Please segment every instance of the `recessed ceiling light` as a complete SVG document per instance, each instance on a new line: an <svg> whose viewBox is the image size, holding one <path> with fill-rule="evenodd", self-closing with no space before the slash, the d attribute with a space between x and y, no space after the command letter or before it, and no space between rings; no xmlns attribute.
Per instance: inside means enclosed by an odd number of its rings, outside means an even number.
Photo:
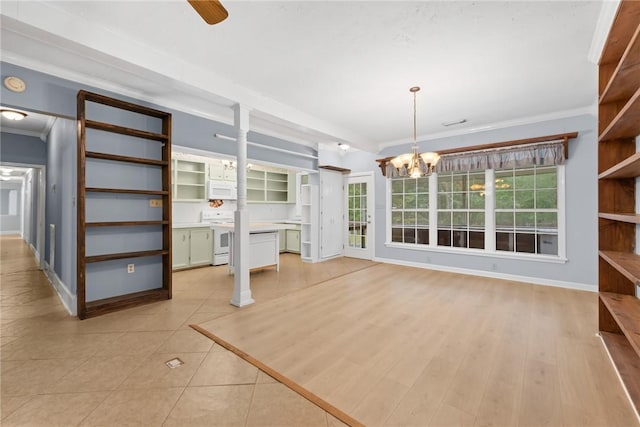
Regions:
<svg viewBox="0 0 640 427"><path fill-rule="evenodd" d="M14 110L0 110L0 112L2 116L10 120L17 121L23 120L27 115L26 113Z"/></svg>
<svg viewBox="0 0 640 427"><path fill-rule="evenodd" d="M463 118L464 119L454 120L456 121L443 122L442 125L446 127L465 123L467 120Z"/></svg>
<svg viewBox="0 0 640 427"><path fill-rule="evenodd" d="M10 77L5 78L4 83L5 87L9 90L20 93L21 92L22 92L26 89L26 85L24 81L21 79L17 77L13 76L8 76Z"/></svg>

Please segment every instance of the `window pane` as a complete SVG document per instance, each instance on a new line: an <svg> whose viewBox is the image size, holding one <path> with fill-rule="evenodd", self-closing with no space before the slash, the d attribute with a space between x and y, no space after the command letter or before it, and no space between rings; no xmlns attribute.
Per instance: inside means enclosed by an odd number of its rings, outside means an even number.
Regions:
<svg viewBox="0 0 640 427"><path fill-rule="evenodd" d="M557 208L557 204L556 189L552 189L548 190L541 190L537 191L536 197L537 209L553 209Z"/></svg>
<svg viewBox="0 0 640 427"><path fill-rule="evenodd" d="M423 226L427 227L429 224L429 213L427 212L417 212L417 225L419 226Z"/></svg>
<svg viewBox="0 0 640 427"><path fill-rule="evenodd" d="M484 229L485 225L485 213L483 212L470 212L469 215L469 223L470 227L480 228Z"/></svg>
<svg viewBox="0 0 640 427"><path fill-rule="evenodd" d="M417 208L420 209L428 209L429 207L429 194L418 194L417 197Z"/></svg>
<svg viewBox="0 0 640 427"><path fill-rule="evenodd" d="M529 253L535 253L535 234L521 233L516 233L516 252Z"/></svg>
<svg viewBox="0 0 640 427"><path fill-rule="evenodd" d="M485 186L485 176L484 172L482 173L474 173L469 175L469 189L474 189L473 186L481 186L483 190Z"/></svg>
<svg viewBox="0 0 640 427"><path fill-rule="evenodd" d="M403 187L404 179L393 179L391 183L392 189L392 193L402 193L403 191Z"/></svg>
<svg viewBox="0 0 640 427"><path fill-rule="evenodd" d="M537 236L538 240L538 254L554 255L558 255L558 236L554 234L540 234Z"/></svg>
<svg viewBox="0 0 640 427"><path fill-rule="evenodd" d="M550 168L536 168L536 189L557 189L557 170L555 166Z"/></svg>
<svg viewBox="0 0 640 427"><path fill-rule="evenodd" d="M468 206L472 209L484 209L485 205L485 202L484 193L478 192L474 192L470 193L470 206Z"/></svg>
<svg viewBox="0 0 640 427"><path fill-rule="evenodd" d="M416 179L406 179L405 182L405 193L415 193L416 191Z"/></svg>
<svg viewBox="0 0 640 427"><path fill-rule="evenodd" d="M348 207L349 209L353 209L354 205L353 199L354 200L352 197L349 197L348 200Z"/></svg>
<svg viewBox="0 0 640 427"><path fill-rule="evenodd" d="M400 225L400 227L403 223L403 217L402 212L392 212L392 224L393 226Z"/></svg>
<svg viewBox="0 0 640 427"><path fill-rule="evenodd" d="M416 209L417 205L417 198L416 194L405 194L404 199L404 209Z"/></svg>
<svg viewBox="0 0 640 427"><path fill-rule="evenodd" d="M429 242L429 230L425 228L418 228L417 231L417 243L420 244L428 244Z"/></svg>
<svg viewBox="0 0 640 427"><path fill-rule="evenodd" d="M453 175L453 191L466 191L468 188L468 182L467 175L465 174L455 174L457 175Z"/></svg>
<svg viewBox="0 0 640 427"><path fill-rule="evenodd" d="M535 194L533 190L520 190L515 192L515 209L534 209L534 194Z"/></svg>
<svg viewBox="0 0 640 427"><path fill-rule="evenodd" d="M354 188L354 193L352 193L356 196L361 194L360 191L360 185L358 184L352 184Z"/></svg>
<svg viewBox="0 0 640 427"><path fill-rule="evenodd" d="M407 243L415 243L416 241L415 234L417 229L413 228L404 228L404 242Z"/></svg>
<svg viewBox="0 0 640 427"><path fill-rule="evenodd" d="M482 249L484 249L485 245L484 244L485 241L484 236L484 232L469 231L469 248Z"/></svg>
<svg viewBox="0 0 640 427"><path fill-rule="evenodd" d="M515 183L514 188L519 189L534 189L534 169L517 170L516 168L515 175Z"/></svg>
<svg viewBox="0 0 640 427"><path fill-rule="evenodd" d="M496 226L497 229L513 229L514 223L514 216L513 212L495 212Z"/></svg>
<svg viewBox="0 0 640 427"><path fill-rule="evenodd" d="M535 212L515 212L516 229L519 231L535 231Z"/></svg>
<svg viewBox="0 0 640 427"><path fill-rule="evenodd" d="M496 232L496 249L503 251L514 251L514 234L512 233Z"/></svg>
<svg viewBox="0 0 640 427"><path fill-rule="evenodd" d="M349 221L353 221L355 220L355 216L354 211L350 209L348 213L348 219Z"/></svg>
<svg viewBox="0 0 640 427"><path fill-rule="evenodd" d="M403 195L399 194L401 195L392 195L391 199L392 209L402 209L403 207ZM350 208L352 208L351 203L351 198L350 201Z"/></svg>
<svg viewBox="0 0 640 427"><path fill-rule="evenodd" d="M441 246L451 246L451 231L449 230L440 230L439 228L438 233L438 245Z"/></svg>
<svg viewBox="0 0 640 427"><path fill-rule="evenodd" d="M404 225L407 226L415 226L416 222L416 213L414 212L405 211L404 214Z"/></svg>
<svg viewBox="0 0 640 427"><path fill-rule="evenodd" d="M359 210L354 210L353 213L353 220L356 221L361 221L361 211Z"/></svg>
<svg viewBox="0 0 640 427"><path fill-rule="evenodd" d="M401 228L392 228L392 242L403 242L403 229Z"/></svg>
<svg viewBox="0 0 640 427"><path fill-rule="evenodd" d="M453 193L453 209L467 209L467 193Z"/></svg>
<svg viewBox="0 0 640 427"><path fill-rule="evenodd" d="M467 212L453 212L453 224L454 228L467 228L468 223Z"/></svg>
<svg viewBox="0 0 640 427"><path fill-rule="evenodd" d="M536 220L538 229L545 229L545 231L553 230L557 231L558 226L557 221L557 213L553 212L538 212L536 216Z"/></svg>
<svg viewBox="0 0 640 427"><path fill-rule="evenodd" d="M438 227L447 227L447 228L451 226L451 212L447 211L443 212L438 212Z"/></svg>
<svg viewBox="0 0 640 427"><path fill-rule="evenodd" d="M429 180L428 176L423 178L418 178L417 181L417 192L421 193L425 193L429 192Z"/></svg>
<svg viewBox="0 0 640 427"><path fill-rule="evenodd" d="M514 206L513 201L513 191L509 190L496 190L496 199L495 204L496 209L513 209Z"/></svg>
<svg viewBox="0 0 640 427"><path fill-rule="evenodd" d="M438 192L448 192L452 191L451 179L451 174L438 174Z"/></svg>
<svg viewBox="0 0 640 427"><path fill-rule="evenodd" d="M439 194L438 197L438 209L451 209L452 205L451 194Z"/></svg>
<svg viewBox="0 0 640 427"><path fill-rule="evenodd" d="M455 247L461 247L466 248L467 246L467 231L460 231L454 230L453 233L453 242L452 246Z"/></svg>

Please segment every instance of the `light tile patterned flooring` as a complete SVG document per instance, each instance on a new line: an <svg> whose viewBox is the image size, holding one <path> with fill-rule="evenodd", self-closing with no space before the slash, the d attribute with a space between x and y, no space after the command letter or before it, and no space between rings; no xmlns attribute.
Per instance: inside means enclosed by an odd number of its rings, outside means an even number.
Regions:
<svg viewBox="0 0 640 427"><path fill-rule="evenodd" d="M4 236L0 241L0 353L1 425L6 426L218 426L336 426L342 423L246 362L189 328L189 324L205 322L239 310L228 303L233 284L224 267L211 267L180 272L173 275L174 299L82 321L68 315L42 272L38 270L31 252L20 238ZM253 296L259 302L273 299L373 264L366 261L342 258L318 264L303 264L295 255L283 253L280 273L268 270L252 274ZM177 369L169 369L164 362L177 356L186 363Z"/></svg>

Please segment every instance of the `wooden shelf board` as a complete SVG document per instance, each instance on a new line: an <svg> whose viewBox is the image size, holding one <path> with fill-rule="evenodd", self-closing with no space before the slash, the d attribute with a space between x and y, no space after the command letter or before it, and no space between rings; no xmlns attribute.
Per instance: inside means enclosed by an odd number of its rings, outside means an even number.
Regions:
<svg viewBox="0 0 640 427"><path fill-rule="evenodd" d="M81 90L78 95L81 96L87 101L98 103L116 108L123 109L129 111L163 119L171 116L171 114L166 112L151 108L108 97L103 95Z"/></svg>
<svg viewBox="0 0 640 427"><path fill-rule="evenodd" d="M86 187L85 190L87 192L94 192L111 193L132 194L155 195L168 195L169 193L168 191L156 190L146 190L126 189L104 188L90 187Z"/></svg>
<svg viewBox="0 0 640 427"><path fill-rule="evenodd" d="M599 142L624 138L633 138L640 134L640 86L636 83L635 91L633 95L627 103L602 133L599 138Z"/></svg>
<svg viewBox="0 0 640 427"><path fill-rule="evenodd" d="M322 169L329 170L343 173L344 174L349 174L351 171L351 169L348 169L340 167L329 165L321 165L317 167L320 169Z"/></svg>
<svg viewBox="0 0 640 427"><path fill-rule="evenodd" d="M599 255L613 267L631 281L634 285L639 286L640 284L640 256L632 253L599 250Z"/></svg>
<svg viewBox="0 0 640 427"><path fill-rule="evenodd" d="M602 301L626 337L637 358L640 358L640 301L636 296L604 292L600 292L599 296Z"/></svg>
<svg viewBox="0 0 640 427"><path fill-rule="evenodd" d="M632 213L623 214L621 213L599 213L599 218L629 223L640 224L640 214Z"/></svg>
<svg viewBox="0 0 640 427"><path fill-rule="evenodd" d="M158 220L156 221L113 221L91 222L87 222L85 227L106 227L129 226L135 226L158 225L165 225L170 223L166 220Z"/></svg>
<svg viewBox="0 0 640 427"><path fill-rule="evenodd" d="M147 251L142 251L119 253L114 253L101 255L89 256L85 257L85 262L89 263L107 261L111 260L131 258L146 257L164 255L168 254L170 252L167 250L149 250Z"/></svg>
<svg viewBox="0 0 640 427"><path fill-rule="evenodd" d="M637 87L640 80L640 26L638 26L633 36L612 76L600 97L600 104L628 99Z"/></svg>
<svg viewBox="0 0 640 427"><path fill-rule="evenodd" d="M640 152L638 152L598 175L598 179L610 179L633 178L640 176Z"/></svg>
<svg viewBox="0 0 640 427"><path fill-rule="evenodd" d="M107 123L90 120L85 120L85 124L86 128L90 128L129 136L145 139L160 141L166 141L169 139L168 135L139 130L120 126Z"/></svg>
<svg viewBox="0 0 640 427"><path fill-rule="evenodd" d="M91 158L109 160L116 161L132 163L159 166L164 166L168 165L168 161L150 159L135 157L103 153L95 152L86 152L86 157Z"/></svg>
<svg viewBox="0 0 640 427"><path fill-rule="evenodd" d="M87 302L85 308L84 318L93 317L114 311L147 303L150 303L169 299L169 294L167 290L162 288L158 288L109 298Z"/></svg>
<svg viewBox="0 0 640 427"><path fill-rule="evenodd" d="M637 413L640 409L640 360L624 335L606 332L600 332L601 337L608 352L621 378L635 408Z"/></svg>

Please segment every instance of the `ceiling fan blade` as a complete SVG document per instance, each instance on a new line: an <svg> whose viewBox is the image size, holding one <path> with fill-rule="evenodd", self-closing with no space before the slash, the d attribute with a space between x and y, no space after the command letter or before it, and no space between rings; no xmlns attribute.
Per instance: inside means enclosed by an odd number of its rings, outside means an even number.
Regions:
<svg viewBox="0 0 640 427"><path fill-rule="evenodd" d="M219 0L187 0L190 4L203 19L207 23L211 25L216 24L222 21L228 17L228 12L222 5Z"/></svg>

